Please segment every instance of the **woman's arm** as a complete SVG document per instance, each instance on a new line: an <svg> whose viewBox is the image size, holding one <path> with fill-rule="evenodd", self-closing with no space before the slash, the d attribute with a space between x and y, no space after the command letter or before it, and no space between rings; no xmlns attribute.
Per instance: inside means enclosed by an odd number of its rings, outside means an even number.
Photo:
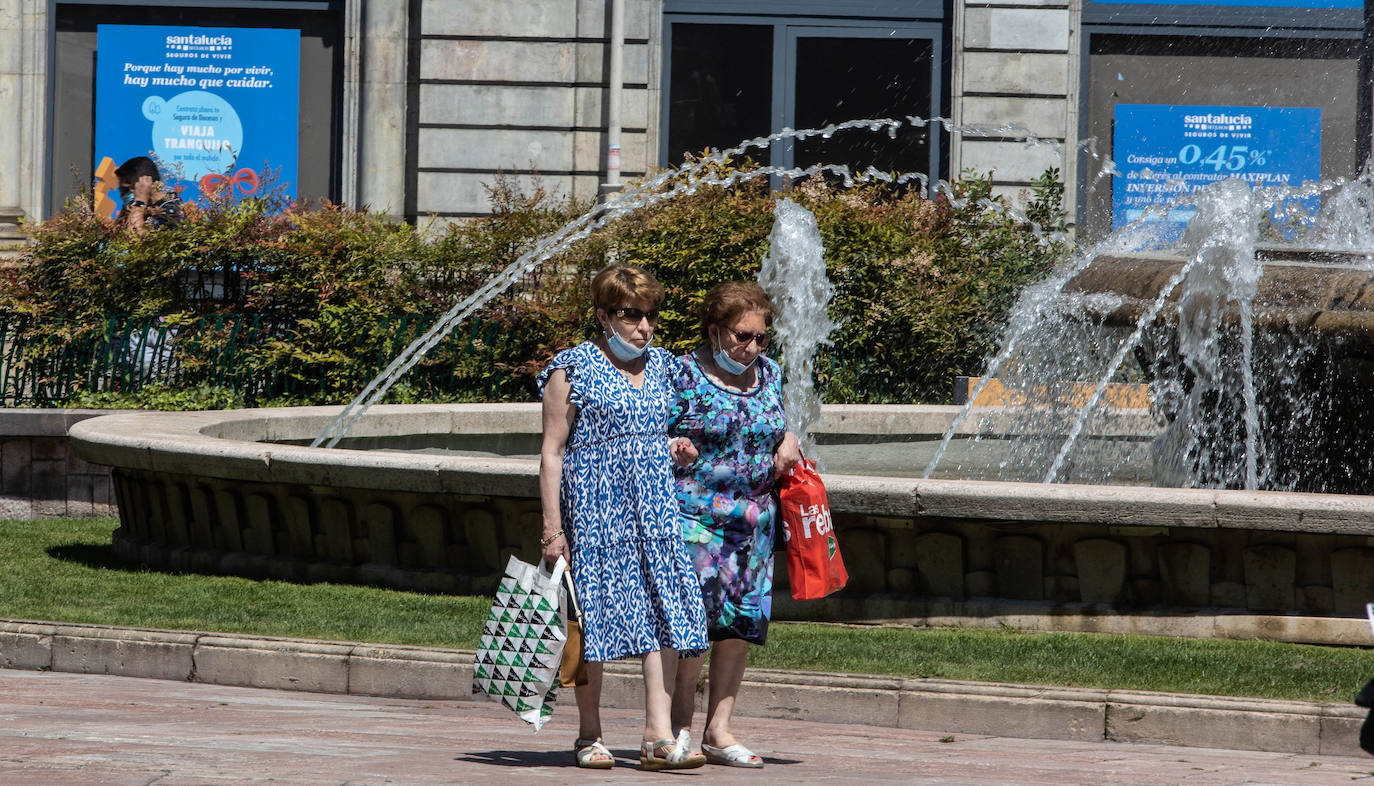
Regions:
<svg viewBox="0 0 1374 786"><path fill-rule="evenodd" d="M569 560L570 555L561 517L560 497L563 458L577 410L570 400L571 387L564 369L555 369L550 374L543 392L542 415L543 436L540 457L539 483L542 514L541 556L552 565L560 555Z"/></svg>

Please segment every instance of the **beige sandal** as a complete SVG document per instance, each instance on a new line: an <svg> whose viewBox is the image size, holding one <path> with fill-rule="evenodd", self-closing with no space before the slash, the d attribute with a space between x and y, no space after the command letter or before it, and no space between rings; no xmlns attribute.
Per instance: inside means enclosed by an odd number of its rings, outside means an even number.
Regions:
<svg viewBox="0 0 1374 786"><path fill-rule="evenodd" d="M690 732L684 728L675 739L664 739L656 741L643 741L641 749L641 764L644 770L657 771L699 768L706 763L706 757L701 754L691 755L690 750Z"/></svg>
<svg viewBox="0 0 1374 786"><path fill-rule="evenodd" d="M611 769L614 765L614 757L604 745L601 739L577 738L574 743L574 751L577 766L581 768L596 769ZM593 758L596 756L603 756L606 758Z"/></svg>

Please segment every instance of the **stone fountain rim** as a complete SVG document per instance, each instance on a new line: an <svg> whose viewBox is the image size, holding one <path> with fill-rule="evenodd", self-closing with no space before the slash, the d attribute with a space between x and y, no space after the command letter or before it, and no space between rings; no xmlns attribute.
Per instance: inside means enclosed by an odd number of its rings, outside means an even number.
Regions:
<svg viewBox="0 0 1374 786"><path fill-rule="evenodd" d="M105 415L75 423L69 431L73 447L84 460L126 470L233 481L466 495L538 497L538 461L323 448L252 441L314 438L339 412L337 406L189 412L134 412ZM1374 536L1374 497L1309 493L1027 483L826 474L832 511L882 518L940 518L975 519L1016 525L1027 523L1104 524L1111 526L1239 529ZM539 404L378 405L367 411L349 433L359 437L469 430L474 433L538 432ZM825 405L821 432L848 431L859 434L942 433L960 407L927 405Z"/></svg>

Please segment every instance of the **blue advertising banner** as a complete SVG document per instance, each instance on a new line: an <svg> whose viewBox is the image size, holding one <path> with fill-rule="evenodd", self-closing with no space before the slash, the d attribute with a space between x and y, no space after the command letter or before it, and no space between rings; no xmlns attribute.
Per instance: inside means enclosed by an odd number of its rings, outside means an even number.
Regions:
<svg viewBox="0 0 1374 786"><path fill-rule="evenodd" d="M157 162L166 182L179 189L183 200L194 199L206 190L243 195L255 192L269 167L287 197L294 197L298 163L299 30L287 29L120 25L99 25L97 32L95 135L95 163L109 157L117 165L134 156L150 156Z"/></svg>
<svg viewBox="0 0 1374 786"><path fill-rule="evenodd" d="M1169 203L1176 198L1228 178L1239 178L1254 187L1299 185L1306 180L1320 180L1321 108L1297 107L1138 105L1122 104L1115 107L1112 155L1119 173L1112 178L1113 231L1142 218L1146 208ZM1191 208L1176 208L1165 220L1183 225L1192 214Z"/></svg>
<svg viewBox="0 0 1374 786"><path fill-rule="evenodd" d="M1349 9L1362 8L1362 0L1175 0L1171 2L1162 2L1158 0L1092 0L1096 4L1179 6L1213 6L1274 8Z"/></svg>

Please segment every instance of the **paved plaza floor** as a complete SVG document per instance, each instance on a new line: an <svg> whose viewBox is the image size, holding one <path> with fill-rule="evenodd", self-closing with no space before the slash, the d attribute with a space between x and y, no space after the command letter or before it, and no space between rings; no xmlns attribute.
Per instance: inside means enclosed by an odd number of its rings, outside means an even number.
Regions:
<svg viewBox="0 0 1374 786"><path fill-rule="evenodd" d="M1374 757L1319 756L1112 743L1077 743L751 718L737 720L738 734L768 761L764 770L750 771L710 766L682 773L656 774L639 771L636 748L641 722L632 710L606 710L606 741L618 759L616 768L603 773L572 768L569 747L576 731L574 708L562 705L552 721L537 735L496 704L359 697L72 673L0 670L0 784L337 784L710 783L768 784L868 783L1105 785L1110 784L1273 784L1280 785L1374 783Z"/></svg>

